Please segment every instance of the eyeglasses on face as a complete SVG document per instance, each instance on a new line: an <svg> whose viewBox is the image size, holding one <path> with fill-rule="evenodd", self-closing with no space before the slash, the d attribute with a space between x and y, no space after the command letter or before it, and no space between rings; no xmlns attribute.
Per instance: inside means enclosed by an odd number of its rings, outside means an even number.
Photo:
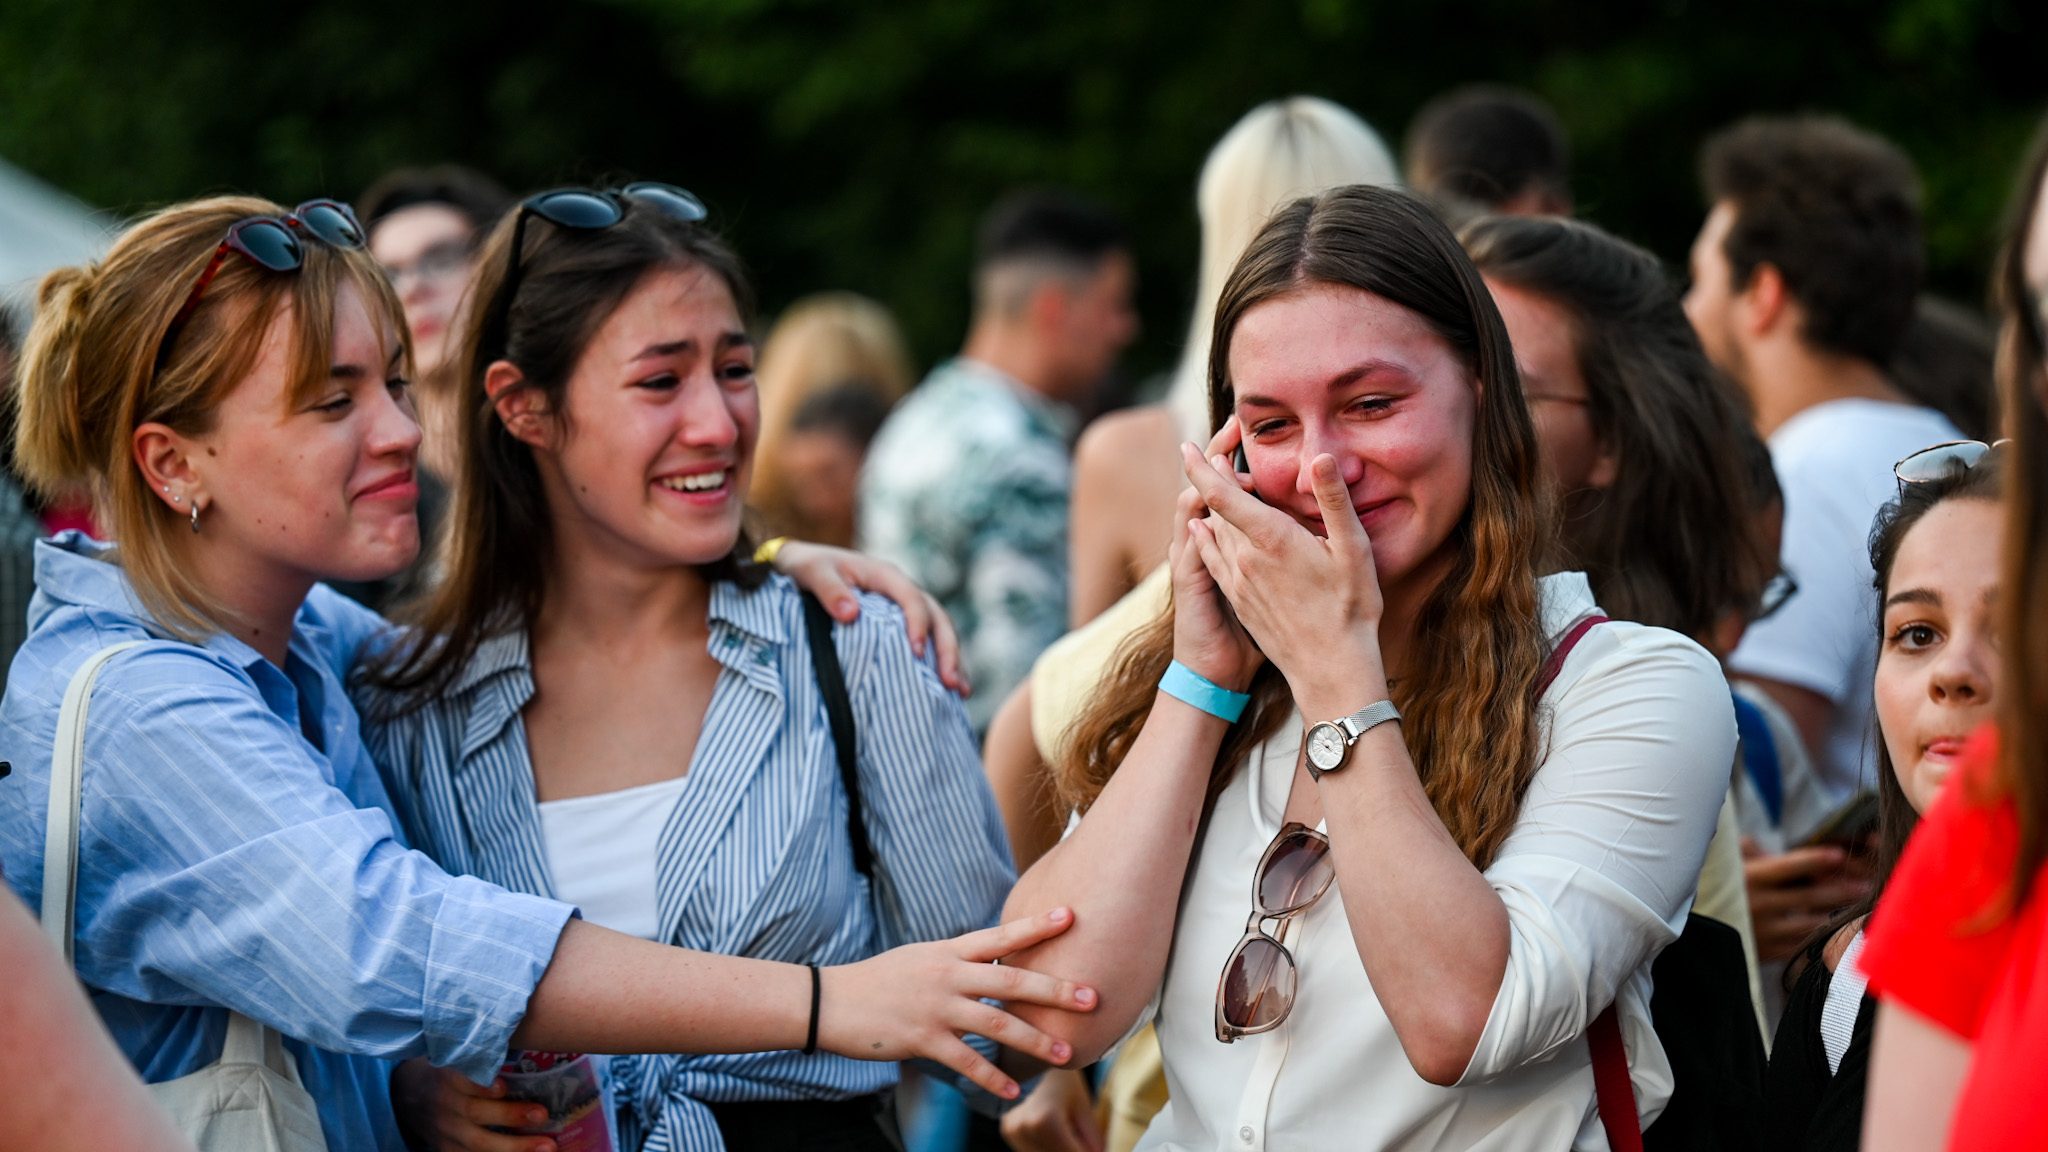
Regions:
<svg viewBox="0 0 2048 1152"><path fill-rule="evenodd" d="M409 282L442 282L462 279L467 276L475 249L474 242L461 239L447 239L429 246L410 261L384 263L384 269L395 288L403 293Z"/></svg>
<svg viewBox="0 0 2048 1152"><path fill-rule="evenodd" d="M238 254L271 272L292 272L303 266L305 251L298 235L304 233L335 249L363 249L366 234L351 207L329 198L306 201L282 216L260 215L243 218L233 224L159 340L153 366L160 373L178 332L196 310L206 289L219 273L230 253Z"/></svg>
<svg viewBox="0 0 2048 1152"><path fill-rule="evenodd" d="M1752 623L1768 618L1778 612L1800 590L1796 580L1787 572L1781 570L1770 577L1760 593L1756 607L1750 618Z"/></svg>
<svg viewBox="0 0 2048 1152"><path fill-rule="evenodd" d="M570 187L543 192L525 199L518 207L505 277L491 311L491 346L503 350L511 306L516 297L523 269L524 239L529 219L537 217L557 227L574 231L599 231L620 224L629 208L645 208L686 223L703 221L709 212L697 195L671 184L642 181L608 189Z"/></svg>

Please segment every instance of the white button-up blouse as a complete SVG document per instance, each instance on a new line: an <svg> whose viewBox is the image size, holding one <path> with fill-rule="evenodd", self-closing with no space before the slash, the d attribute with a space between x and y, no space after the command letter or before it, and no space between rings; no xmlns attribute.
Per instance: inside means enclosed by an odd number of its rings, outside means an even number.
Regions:
<svg viewBox="0 0 2048 1152"><path fill-rule="evenodd" d="M1586 1027L1616 999L1643 1123L1658 1116L1671 1091L1670 1067L1649 1022L1650 962L1681 931L1727 784L1736 736L1725 678L1714 660L1690 640L1670 632L1615 620L1584 635L1545 694L1548 751L1532 781L1514 830L1486 875L1508 909L1512 943L1505 975L1472 1061L1455 1087L1432 1086L1414 1072L1365 974L1336 884L1293 925L1288 943L1300 971L1295 1008L1279 1029L1224 1045L1215 1038L1213 1016L1218 976L1250 912L1254 869L1282 820L1303 727L1297 717L1251 754L1214 806L1190 873L1156 1013L1171 1099L1139 1144L1140 1151L1301 1149L1510 1150L1608 1148L1596 1111ZM1572 572L1543 581L1546 631L1554 638L1595 607L1584 577Z"/></svg>

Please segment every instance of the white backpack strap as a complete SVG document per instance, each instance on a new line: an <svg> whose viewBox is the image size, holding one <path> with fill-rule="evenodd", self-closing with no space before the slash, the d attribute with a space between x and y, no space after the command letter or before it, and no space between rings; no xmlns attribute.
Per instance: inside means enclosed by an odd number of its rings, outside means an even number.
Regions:
<svg viewBox="0 0 2048 1152"><path fill-rule="evenodd" d="M41 921L45 933L61 950L68 966L73 962L79 824L82 798L82 759L89 698L101 670L116 655L143 642L129 641L108 646L86 660L73 676L62 703L54 742L43 865Z"/></svg>

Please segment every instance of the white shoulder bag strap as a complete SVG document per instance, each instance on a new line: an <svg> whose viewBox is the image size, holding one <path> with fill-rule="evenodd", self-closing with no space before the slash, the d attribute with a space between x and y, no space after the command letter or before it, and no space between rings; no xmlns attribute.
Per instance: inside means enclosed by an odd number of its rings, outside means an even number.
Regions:
<svg viewBox="0 0 2048 1152"><path fill-rule="evenodd" d="M68 966L74 963L74 934L79 828L82 798L82 764L89 698L100 672L113 657L143 642L129 641L112 645L89 657L73 676L61 705L53 751L43 868L41 922L45 933L61 951Z"/></svg>

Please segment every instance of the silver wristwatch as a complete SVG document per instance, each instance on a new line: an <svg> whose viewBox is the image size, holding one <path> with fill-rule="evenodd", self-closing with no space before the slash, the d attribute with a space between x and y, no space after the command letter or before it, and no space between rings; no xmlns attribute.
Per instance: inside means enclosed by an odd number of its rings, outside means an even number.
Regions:
<svg viewBox="0 0 2048 1152"><path fill-rule="evenodd" d="M1344 765L1351 747L1365 732L1382 723L1399 720L1400 716L1391 700L1381 700L1338 720L1318 723L1309 728L1306 737L1306 762L1312 778L1319 779L1323 774L1337 770Z"/></svg>

